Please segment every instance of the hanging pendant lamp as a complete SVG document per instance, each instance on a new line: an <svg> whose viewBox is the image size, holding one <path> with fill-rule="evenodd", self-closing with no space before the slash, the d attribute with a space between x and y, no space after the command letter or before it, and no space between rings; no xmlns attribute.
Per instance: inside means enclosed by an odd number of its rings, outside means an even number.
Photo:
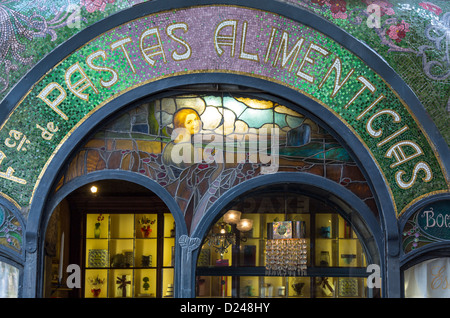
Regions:
<svg viewBox="0 0 450 318"><path fill-rule="evenodd" d="M307 242L305 236L305 221L281 221L277 222L268 223L267 228L266 255L266 275L283 276L305 276L307 268Z"/></svg>

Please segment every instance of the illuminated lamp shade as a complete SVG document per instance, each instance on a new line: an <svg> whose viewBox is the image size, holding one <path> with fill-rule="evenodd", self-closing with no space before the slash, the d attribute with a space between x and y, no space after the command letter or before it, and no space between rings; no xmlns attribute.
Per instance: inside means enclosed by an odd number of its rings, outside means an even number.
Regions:
<svg viewBox="0 0 450 318"><path fill-rule="evenodd" d="M240 219L241 214L242 213L236 210L229 210L223 217L224 222L225 222L229 224L238 224Z"/></svg>
<svg viewBox="0 0 450 318"><path fill-rule="evenodd" d="M251 230L253 226L253 220L251 219L241 219L237 225L237 229L242 232L246 232Z"/></svg>
<svg viewBox="0 0 450 318"><path fill-rule="evenodd" d="M305 236L305 221L284 221L280 222L267 223L266 259L266 275L289 276L302 276L306 275L307 263L307 242Z"/></svg>
<svg viewBox="0 0 450 318"><path fill-rule="evenodd" d="M90 189L91 193L93 193L94 194L98 192L98 187L97 187L93 185L93 187L92 185Z"/></svg>

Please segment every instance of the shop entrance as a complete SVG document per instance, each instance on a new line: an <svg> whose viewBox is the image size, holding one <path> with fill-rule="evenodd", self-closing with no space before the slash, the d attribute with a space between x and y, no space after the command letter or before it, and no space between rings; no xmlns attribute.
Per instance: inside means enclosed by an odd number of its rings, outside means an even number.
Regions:
<svg viewBox="0 0 450 318"><path fill-rule="evenodd" d="M122 180L100 180L88 183L74 190L60 202L52 214L47 229L45 243L45 297L72 297L91 298L146 297L150 298L161 297L173 297L175 253L175 221L167 206L155 193L140 185ZM68 264L76 264L80 270L80 288L67 288L67 278L70 274L65 271ZM78 279L74 276L70 281Z"/></svg>
<svg viewBox="0 0 450 318"><path fill-rule="evenodd" d="M367 265L378 261L377 256L371 255L370 248L363 239L371 236L359 218L347 213L328 196L323 195L319 192L311 192L298 185L285 183L258 188L243 194L228 204L212 225L205 237L197 260L196 281L196 297L241 297L312 298L349 298L380 297L380 289L367 288ZM274 239L277 232L272 232L276 226L287 227L287 232L292 231L292 239L284 239L287 235Z"/></svg>
<svg viewBox="0 0 450 318"><path fill-rule="evenodd" d="M44 240L51 213L56 207L51 200L56 196L62 198L58 188L62 173L66 173L63 183L104 171L109 175L121 171L155 184L164 192L181 234L194 241L205 236L216 216L226 214L225 206L215 211L216 203L240 185L260 180L271 161L259 159L241 166L236 160L201 163L171 150L211 149L209 136L219 136L224 146L230 145L228 154L247 154L235 151L241 145L256 145L238 138L252 135L265 142L263 158L279 158L275 180L284 172L298 178L306 175L319 177L340 186L335 190L352 192L369 210L362 218L368 220L382 260L381 269L385 275L383 292L386 297L401 297L400 266L403 261L399 220L422 204L448 194L448 147L418 98L392 67L364 42L349 35L339 26L303 7L272 2L250 1L243 6L227 1L202 3L149 1L104 19L82 31L72 29L73 35L47 55L18 82L2 102L1 192L0 205L22 225L16 230L17 250L11 250L9 238L2 239L1 261L18 267L22 297L41 297L44 286L42 271L46 249ZM182 138L171 134L177 129L189 129L185 117L180 127L174 117L182 107L203 124L203 131L194 130ZM190 296L195 270L190 267L192 246L187 246L184 272L179 275L184 283L180 295ZM279 135L278 157L272 155L268 135ZM92 132L117 115L122 117L93 137ZM191 142L187 137L200 134L200 142ZM173 158L169 154L178 154L173 162L163 160ZM149 27L148 20L162 28ZM53 255L59 250L55 242ZM79 220L79 228L87 223ZM210 152L204 158L217 154Z"/></svg>
<svg viewBox="0 0 450 318"><path fill-rule="evenodd" d="M376 200L368 182L348 146L335 138L332 130L324 128L313 116L299 107L281 99L236 87L234 91L227 87L227 91L168 92L159 97L153 96L134 104L92 132L91 136L73 153L55 186L55 197L65 199L57 205L49 202L51 212L56 207L67 211L71 231L79 234L74 238L70 233L71 244L63 249L74 256L63 264L80 264L82 275L82 287L70 293L77 297L169 297L178 294L188 297L195 296L194 276L234 276L226 296L240 297L247 281L240 281L246 277L258 282L258 287L285 286L286 295L295 295L288 287L295 283L289 279L265 282L265 248L267 224L276 221L303 221L308 248L308 277L298 277L299 284L305 284L309 297L319 297L318 286L323 286L335 296L338 286L351 285L355 293L341 292L341 296L356 297L371 296L373 292L365 290L366 265L374 263L379 265L381 238ZM206 228L229 210L238 210L253 219L254 228L250 243L244 245L239 238L229 257L217 257L211 253L206 266L199 265L196 273L178 238L197 240L205 237ZM140 221L149 219L153 237L142 237ZM53 241L54 255L59 254L62 229ZM185 262L175 269L175 246L180 249L180 258ZM199 126L189 131L191 114ZM202 153L201 161L183 154ZM323 238L317 233L322 228L329 228ZM173 216L179 226L174 238ZM51 278L46 280L46 288L52 291ZM197 296L202 296L201 284L197 284ZM58 277L59 261L55 261L54 267ZM259 206L249 210L250 200ZM218 202L228 205L216 211ZM95 285L107 285L95 293ZM271 199L270 205L259 200ZM190 245L189 253L198 251ZM177 140L185 134L188 140ZM97 186L97 192L92 192L92 186ZM213 290L208 296L218 296ZM236 251L245 249L243 256Z"/></svg>

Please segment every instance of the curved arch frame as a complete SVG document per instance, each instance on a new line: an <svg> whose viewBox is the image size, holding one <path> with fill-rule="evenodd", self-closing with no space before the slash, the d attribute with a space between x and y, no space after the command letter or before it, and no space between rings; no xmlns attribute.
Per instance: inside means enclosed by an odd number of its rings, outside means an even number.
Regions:
<svg viewBox="0 0 450 318"><path fill-rule="evenodd" d="M449 242L443 240L438 242L430 243L418 249L405 254L402 249L400 260L401 277L403 282L403 272L408 268L429 259L443 257L450 257ZM413 214L422 209L427 205L435 202L444 201L450 202L450 196L449 192L444 194L440 194L423 200L412 206L407 213L404 214L399 220L399 230L403 231L406 223ZM402 296L404 296L404 290L402 287ZM400 285L404 286L403 283Z"/></svg>
<svg viewBox="0 0 450 318"><path fill-rule="evenodd" d="M144 187L158 196L166 205L174 218L176 226L176 242L181 235L187 235L187 229L184 220L183 214L178 205L170 194L156 182L140 174L128 171L112 170L93 172L87 175L78 177L70 181L59 189L46 205L40 224L40 231L44 234L52 213L59 203L66 197L75 190L85 185L96 181L107 180L119 180L126 181L137 184ZM180 263L179 257L180 253L178 244L175 248L176 248L175 256L176 264ZM173 277L175 281L174 286L181 286L177 283L179 279L179 271L174 271L177 276ZM37 281L38 287L38 291L42 289L42 281ZM43 259L44 250L40 250L40 257ZM178 294L180 290L175 290L175 298Z"/></svg>
<svg viewBox="0 0 450 318"><path fill-rule="evenodd" d="M331 131L342 143L352 145L351 151L358 154L357 158L374 193L380 213L383 240L385 244L386 256L382 265L385 277L392 277L385 281L393 286L384 288L395 294L400 292L399 284L400 279L398 272L389 270L390 266L397 268L397 258L399 251L399 235L397 227L397 221L391 201L389 191L380 172L365 148L360 142L342 122L333 116L327 109L320 107L318 103L296 92L289 88L261 80L238 75L224 74L195 74L166 79L156 83L143 86L127 93L117 98L97 111L88 119L72 134L54 157L36 190L35 197L31 206L26 235L27 258L36 259L35 254L41 244L39 237L42 230L42 214L46 209L47 199L60 170L69 157L71 152L81 144L84 139L103 119L116 112L132 101L136 101L145 96L157 93L168 88L191 84L204 84L213 82L227 84L236 84L256 88L269 92L275 92L284 99L295 105L301 105L308 113L314 113L314 117L320 122L325 124L325 128L334 127ZM33 266L25 271L28 273L37 271L39 265L36 260L27 262L26 267ZM29 285L38 285L35 276L25 276L30 280ZM299 107L293 105L294 109Z"/></svg>
<svg viewBox="0 0 450 318"><path fill-rule="evenodd" d="M192 234L192 237L203 239L207 234L211 226L227 206L231 202L248 192L260 186L267 186L281 184L288 184L301 187L313 188L326 191L329 195L328 201L331 201L342 210L347 210L348 214L342 216L351 218L356 217L363 222L363 226L354 223L358 232L368 232L366 238L361 238L360 241L365 246L365 250L369 252L367 256L368 261L376 262L381 262L384 258L384 243L382 231L378 223L371 210L358 197L348 190L336 183L323 177L303 172L292 173L288 172L279 172L273 175L262 175L243 182L225 193L217 200L212 205ZM197 264L193 261L191 271L193 276L191 281L195 283L195 271ZM197 249L192 256L195 261L198 257L199 249ZM194 286L191 286L191 290L195 290ZM304 195L309 195L306 191Z"/></svg>
<svg viewBox="0 0 450 318"><path fill-rule="evenodd" d="M70 151L75 148L96 125L100 121L123 106L142 97L159 92L165 89L182 85L208 83L212 82L243 85L269 91L276 91L278 95L293 103L301 105L312 112L330 127L333 127L340 140L352 145L353 152L358 154L358 158L363 167L372 189L376 189L375 193L380 215L386 254L386 281L392 282L386 289L391 297L398 297L400 293L398 269L399 237L396 218L390 200L389 192L381 174L371 157L352 132L329 111L307 97L289 88L255 78L221 73L208 73L167 78L135 89L120 96L95 113L72 134L54 157L42 179L36 191L29 216L26 235L27 265L26 263L27 282L34 282L33 273L38 267L35 256L39 243L39 233L41 229L42 215L49 194L58 172L67 158ZM448 147L417 98L411 90L404 82L377 53L341 29L322 18L304 9L280 2L261 2L251 0L246 2L245 6L264 10L280 14L314 28L328 36L354 53L373 69L403 98L420 122L443 157L448 157L450 153ZM214 0L203 0L192 3L180 0L173 0L168 2L157 1L145 3L113 15L83 30L64 44L60 46L38 63L20 83L14 87L3 101L0 111L0 118L5 120L20 99L39 78L71 52L96 36L116 26L149 13L195 5L221 4L240 5L237 0L220 1ZM26 296L34 297L37 291L31 286L27 286ZM445 170L450 171L450 163L445 161Z"/></svg>

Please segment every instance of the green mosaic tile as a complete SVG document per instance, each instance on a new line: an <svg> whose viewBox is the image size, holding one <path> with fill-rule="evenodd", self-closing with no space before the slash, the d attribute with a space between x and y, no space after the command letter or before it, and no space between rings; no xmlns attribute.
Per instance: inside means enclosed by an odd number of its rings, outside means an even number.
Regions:
<svg viewBox="0 0 450 318"><path fill-rule="evenodd" d="M389 185L399 213L416 200L424 196L448 190L447 181L432 147L410 112L387 84L356 56L322 34L310 28L275 14L226 6L221 9L222 16L217 15L217 7L200 7L156 14L114 29L84 46L65 59L37 84L3 126L0 136L2 140L10 139L10 144L3 146L2 168L4 172L2 187L4 194L21 206L27 206L40 176L37 172L43 171L54 153L71 133L72 129L87 119L92 111L97 109L116 96L128 90L167 76L215 71L254 76L293 88L319 102L331 111L357 135L373 156ZM243 49L236 46L236 56L232 56L226 44L220 43L227 51L218 57L212 46L204 45L204 39L191 34L210 34L225 17L237 21L236 30L242 30L243 21L248 22L248 38L259 40L246 42L247 52L252 52L247 59L236 57ZM70 91L55 110L36 97L53 83L60 83L68 93L64 79L68 69L77 65L81 68L70 78L73 83L82 78L80 69L93 81L84 93L90 97L83 101ZM402 48L409 34L405 22L389 25L389 31L371 33L374 40L378 37L380 53L393 54L411 54ZM303 37L305 44L297 54L304 59L308 45L312 43L318 44L310 56L316 63L307 62L302 68L291 63L286 51L281 52L273 47L268 51L268 43L273 40L281 44L283 31L292 36ZM189 32L184 35L187 42L192 48L192 57L177 62L170 52L175 53L178 44L164 37L165 25L174 19L189 25ZM383 115L384 122L374 121L372 126L383 131L383 138L399 132L402 125L407 125L409 129L398 134L411 148L393 148L393 142L388 141L383 145L379 145L382 139L374 138L369 131L367 121L380 110L380 106L392 111ZM347 74L352 67L356 72L334 98L330 96L334 87L333 80L326 81L323 87L318 88L319 82L330 68L335 57L340 57L343 66L342 75ZM98 49L108 53L103 66L113 66L120 80L109 88L100 87L99 80L107 81L113 73L103 74L99 79L99 72L86 64L86 58ZM328 7L330 2L298 2L294 4L313 8L342 27L358 26L344 11L335 12ZM157 46L145 60L139 48L140 36L153 25L162 25L154 31L163 35L160 44L166 51L159 51ZM111 43L129 36L130 42L126 49L130 61L126 59L121 49L111 50ZM20 149L13 144L12 135L31 141L28 150ZM376 92L365 91L350 104L349 100L362 88L365 80L376 88ZM376 108L365 111L381 93L385 97ZM411 190L406 186L401 190L399 180L406 182L417 176L411 183ZM198 23L194 16L202 16L207 18L208 23ZM416 160L403 160L411 157L420 150L420 158ZM272 28L279 28L275 38L270 39ZM43 138L44 129L53 136L49 139ZM394 31L403 31L397 37L393 36ZM263 52L270 52L265 62ZM394 160L401 161L401 167L397 167ZM260 58L258 62L252 61L251 56ZM430 83L427 73L423 81ZM58 94L47 96L51 101ZM447 94L441 93L441 98L446 98ZM412 143L419 148L411 147ZM384 40L391 41L387 45Z"/></svg>

